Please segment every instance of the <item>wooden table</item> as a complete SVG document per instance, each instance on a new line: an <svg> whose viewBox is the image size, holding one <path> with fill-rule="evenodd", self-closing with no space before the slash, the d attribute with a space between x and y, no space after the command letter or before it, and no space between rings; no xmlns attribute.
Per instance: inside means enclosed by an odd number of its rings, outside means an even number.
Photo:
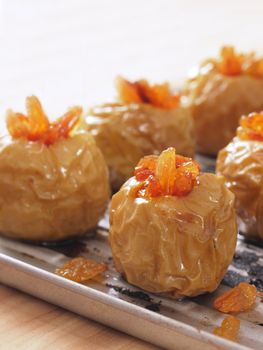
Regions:
<svg viewBox="0 0 263 350"><path fill-rule="evenodd" d="M14 349L27 350L32 349L36 350L67 349L118 350L132 349L143 350L153 350L158 348L120 332L114 330L55 306L0 284L0 349L10 350Z"/></svg>
<svg viewBox="0 0 263 350"><path fill-rule="evenodd" d="M240 0L223 0L219 1L203 0L198 1L190 0L174 1L134 0L129 2L121 0L62 0L47 0L43 1L25 0L0 0L0 112L2 116L7 108L23 111L25 96L35 94L39 96L49 115L56 116L63 113L68 106L79 103L86 108L94 103L98 103L113 99L115 94L113 80L119 73L131 79L145 77L153 81L169 80L176 85L185 78L188 68L205 57L216 54L220 46L227 43L237 45L239 49L263 51L261 36L263 3L259 0L244 1ZM1 316L0 349L108 349L155 349L152 346L128 336L9 288L0 286L0 312Z"/></svg>

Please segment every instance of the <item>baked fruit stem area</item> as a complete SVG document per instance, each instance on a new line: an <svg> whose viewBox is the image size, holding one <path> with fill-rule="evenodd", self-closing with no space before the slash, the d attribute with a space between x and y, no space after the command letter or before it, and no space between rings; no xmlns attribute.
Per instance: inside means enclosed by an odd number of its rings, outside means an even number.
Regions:
<svg viewBox="0 0 263 350"><path fill-rule="evenodd" d="M246 140L263 141L263 111L259 113L251 113L247 116L243 116L240 120L240 126L237 130L237 137L238 135L241 140Z"/></svg>
<svg viewBox="0 0 263 350"><path fill-rule="evenodd" d="M248 53L249 54L237 53L234 48L235 47L229 46L223 46L220 52L219 58L216 60L208 60L207 63L211 63L217 70L220 73L227 76L237 76L243 74L261 78L263 77L263 58L257 58L254 52Z"/></svg>
<svg viewBox="0 0 263 350"><path fill-rule="evenodd" d="M40 102L37 97L31 96L26 99L26 105L27 115L20 113L16 113L11 110L7 110L6 122L8 131L14 139L25 138L29 141L39 141L46 145L49 145L54 143L61 138L67 138L79 122L82 112L82 108L77 106L70 108L62 117L51 123L45 114Z"/></svg>
<svg viewBox="0 0 263 350"><path fill-rule="evenodd" d="M133 82L128 81L121 77L117 77L116 84L120 102L127 103L143 103L150 104L156 107L166 109L172 109L176 108L180 100L180 96L177 94L172 94L169 83L165 83L161 84L151 85L145 80L141 80Z"/></svg>
<svg viewBox="0 0 263 350"><path fill-rule="evenodd" d="M173 148L169 148L162 152L159 157L157 156L147 156L141 159L135 169L134 173L136 180L140 182L139 188L137 192L137 197L142 197L149 198L167 195L178 196L184 196L190 193L194 186L198 184L198 176L200 172L200 167L198 163L190 158L181 156L176 154L176 150Z"/></svg>

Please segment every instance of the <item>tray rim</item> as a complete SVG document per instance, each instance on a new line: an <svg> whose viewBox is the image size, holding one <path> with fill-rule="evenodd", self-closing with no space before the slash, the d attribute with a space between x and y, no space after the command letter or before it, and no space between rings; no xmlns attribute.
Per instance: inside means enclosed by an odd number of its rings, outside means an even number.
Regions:
<svg viewBox="0 0 263 350"><path fill-rule="evenodd" d="M90 318L96 321L129 334L158 346L166 345L151 337L138 333L138 329L128 329L116 323L113 324L110 318L88 314L79 310L76 306L67 304L48 293L46 288L55 288L59 291L63 290L87 299L87 301L98 303L101 308L110 308L116 311L117 314L121 313L149 324L156 328L156 326L163 331L178 333L183 337L187 337L191 341L202 343L208 349L247 350L251 348L219 337L200 329L182 322L151 311L95 289L66 279L55 274L10 256L4 253L0 253L0 282L20 290L51 303L69 310L82 316ZM21 281L21 274L34 280L42 282L42 286L38 291L29 284L25 285ZM15 279L11 274L4 275L7 267L12 273L20 277ZM173 349L168 345L167 349Z"/></svg>

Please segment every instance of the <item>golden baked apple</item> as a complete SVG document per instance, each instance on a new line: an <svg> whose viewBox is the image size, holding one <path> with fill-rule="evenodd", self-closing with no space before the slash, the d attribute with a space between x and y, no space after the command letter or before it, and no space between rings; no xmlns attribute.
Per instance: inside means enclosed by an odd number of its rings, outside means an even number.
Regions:
<svg viewBox="0 0 263 350"><path fill-rule="evenodd" d="M192 118L188 110L181 105L179 95L173 95L168 84L157 85L151 86L144 80L131 83L121 78L117 79L117 86L119 94L119 103L115 103L107 104L91 109L86 119L87 128L95 138L97 144L106 158L105 159L110 171L111 183L113 188L118 189L128 177L132 176L133 170L140 158L148 154L158 154L164 149L170 146L174 146L182 154L188 156L194 156L194 148L193 125Z"/></svg>
<svg viewBox="0 0 263 350"><path fill-rule="evenodd" d="M1 137L0 146L0 230L1 234L17 238L36 241L53 241L66 239L82 234L95 227L100 217L103 213L109 198L108 170L102 155L92 136L84 132L80 133L73 131L82 113L81 107L73 107L62 117L51 124L47 118L37 98L33 96L27 98L27 116L10 110L7 113L7 127L11 136Z"/></svg>
<svg viewBox="0 0 263 350"><path fill-rule="evenodd" d="M253 238L259 238L263 239L263 112L259 113L252 113L247 116L243 116L240 121L240 125L237 131L237 136L223 149L218 153L216 172L225 177L227 187L235 194L236 200L235 202L238 216L238 220L241 232L247 236Z"/></svg>
<svg viewBox="0 0 263 350"><path fill-rule="evenodd" d="M135 169L134 177L130 178L113 197L110 209L110 241L115 267L130 283L150 292L159 293L164 293L173 297L178 296L194 296L215 290L222 279L232 259L235 250L237 235L236 217L234 207L234 195L225 186L223 178L210 173L200 173L199 165L190 158L184 157L176 154L174 148L169 148L159 156L148 156L143 158Z"/></svg>
<svg viewBox="0 0 263 350"><path fill-rule="evenodd" d="M210 155L216 155L218 151L228 144L234 136L240 117L245 114L263 109L263 59L257 58L254 53L244 54L239 54L231 47L223 47L218 59L209 59L202 63L196 75L187 82L185 89L185 93L187 96L187 104L191 110L194 120L197 151Z"/></svg>

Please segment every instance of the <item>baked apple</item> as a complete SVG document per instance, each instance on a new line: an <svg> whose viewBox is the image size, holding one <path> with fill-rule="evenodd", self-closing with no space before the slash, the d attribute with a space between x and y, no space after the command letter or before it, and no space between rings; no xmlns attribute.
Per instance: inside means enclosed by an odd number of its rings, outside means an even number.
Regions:
<svg viewBox="0 0 263 350"><path fill-rule="evenodd" d="M95 227L107 204L109 197L108 170L103 157L92 136L84 132L80 133L74 131L82 112L81 107L73 107L62 117L53 123L49 122L37 98L33 96L27 98L27 116L10 110L7 113L7 125L10 135L0 138L0 232L4 235L21 239L36 241L54 241L67 239L82 234Z"/></svg>
<svg viewBox="0 0 263 350"><path fill-rule="evenodd" d="M187 82L185 90L187 97L187 104L190 108L194 119L197 150L201 153L211 155L216 155L218 151L227 145L234 136L240 117L245 114L263 109L263 59L256 57L254 53L244 54L240 54L236 53L233 47L222 47L219 58L215 59L209 59L202 63L196 74Z"/></svg>
<svg viewBox="0 0 263 350"><path fill-rule="evenodd" d="M236 200L235 202L238 216L238 220L241 232L251 238L258 238L263 239L263 112L259 113L252 113L247 116L243 116L240 121L240 125L237 131L237 136L222 150L218 154L216 169L217 173L225 177L227 187L235 194Z"/></svg>
<svg viewBox="0 0 263 350"><path fill-rule="evenodd" d="M199 165L191 159L176 154L175 149L170 148L162 152L160 156L147 156L142 159L137 166L133 177L129 179L113 197L110 209L110 241L115 267L130 283L150 292L161 293L174 297L183 296L194 296L215 290L223 277L226 270L232 259L235 250L237 235L236 217L234 207L234 195L225 186L223 178L210 173L200 173Z"/></svg>
<svg viewBox="0 0 263 350"><path fill-rule="evenodd" d="M119 103L111 103L90 109L89 114L86 118L87 130L91 132L95 139L104 156L110 171L111 184L114 189L118 189L128 177L132 176L133 170L140 158L148 154L158 154L164 149L170 146L176 147L179 152L187 156L193 156L194 152L193 121L189 111L181 105L179 95L173 95L168 84L150 86L147 82L143 80L131 83L121 78L117 79L117 87L119 94Z"/></svg>

